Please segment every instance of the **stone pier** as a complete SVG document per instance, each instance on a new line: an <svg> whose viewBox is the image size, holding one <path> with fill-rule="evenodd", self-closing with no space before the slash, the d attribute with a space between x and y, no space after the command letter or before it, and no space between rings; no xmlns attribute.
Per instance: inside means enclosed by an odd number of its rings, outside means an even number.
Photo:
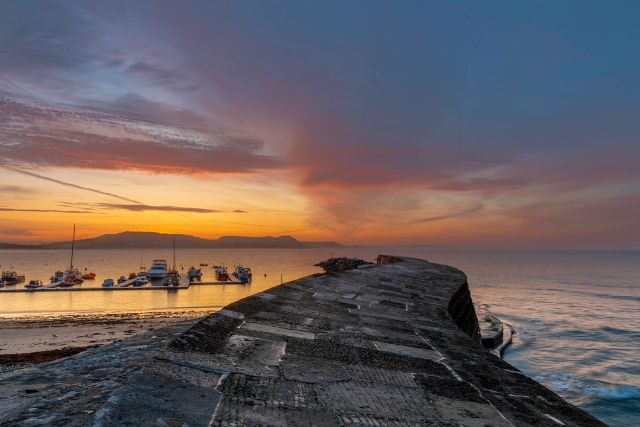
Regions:
<svg viewBox="0 0 640 427"><path fill-rule="evenodd" d="M298 279L236 302L203 319L153 331L43 365L0 376L0 425L188 426L349 426L601 426L600 422L482 348L479 327L464 273L453 268L416 259L380 256L378 265Z"/></svg>

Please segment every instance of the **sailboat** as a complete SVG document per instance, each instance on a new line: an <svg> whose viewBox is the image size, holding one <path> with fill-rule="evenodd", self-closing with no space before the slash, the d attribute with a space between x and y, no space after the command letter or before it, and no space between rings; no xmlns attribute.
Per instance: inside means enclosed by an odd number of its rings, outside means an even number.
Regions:
<svg viewBox="0 0 640 427"><path fill-rule="evenodd" d="M167 272L167 276L164 278L163 283L164 286L180 286L180 276L176 268L175 242L175 236L173 239L173 264L172 269Z"/></svg>
<svg viewBox="0 0 640 427"><path fill-rule="evenodd" d="M59 286L66 287L72 286L75 284L80 284L84 281L81 276L81 272L73 265L75 242L76 229L76 225L74 222L71 250L70 264L68 268L64 271L59 271L55 272L51 279L51 283L63 282Z"/></svg>

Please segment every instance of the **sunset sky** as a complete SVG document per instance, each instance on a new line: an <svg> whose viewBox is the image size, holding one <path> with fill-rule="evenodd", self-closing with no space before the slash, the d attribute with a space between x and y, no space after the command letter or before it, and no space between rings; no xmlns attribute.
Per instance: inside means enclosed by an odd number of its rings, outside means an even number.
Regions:
<svg viewBox="0 0 640 427"><path fill-rule="evenodd" d="M143 1L65 2L0 0L0 242L38 242L69 239L74 221L82 238L129 230L185 233L210 238L226 235L291 235L302 240L332 240L356 244L431 244L485 248L640 248L640 3L572 1L511 2L376 1Z"/></svg>

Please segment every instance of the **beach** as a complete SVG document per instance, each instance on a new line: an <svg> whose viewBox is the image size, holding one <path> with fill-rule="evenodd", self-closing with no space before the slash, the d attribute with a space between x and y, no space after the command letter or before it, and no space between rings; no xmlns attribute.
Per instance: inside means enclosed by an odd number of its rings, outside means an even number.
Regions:
<svg viewBox="0 0 640 427"><path fill-rule="evenodd" d="M51 317L30 317L6 319L0 319L0 373L22 368L38 363L46 362L71 355L89 348L114 342L139 333L153 330L181 322L197 319L208 313L200 311L184 311L180 312L127 313L96 315L86 315L82 314Z"/></svg>

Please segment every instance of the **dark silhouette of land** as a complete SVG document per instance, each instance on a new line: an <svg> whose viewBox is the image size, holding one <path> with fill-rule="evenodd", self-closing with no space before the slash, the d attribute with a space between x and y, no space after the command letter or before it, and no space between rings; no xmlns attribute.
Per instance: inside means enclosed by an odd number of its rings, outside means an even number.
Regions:
<svg viewBox="0 0 640 427"><path fill-rule="evenodd" d="M224 236L217 239L206 239L184 234L168 234L152 232L133 232L127 231L116 234L107 234L93 238L76 240L75 247L79 249L116 249L139 248L171 248L175 238L175 247L181 249L239 249L248 248L284 249L327 248L343 247L334 241L323 242L306 242L300 241L291 236L281 236L275 237L271 236L259 237L233 236ZM65 241L33 245L26 245L6 243L0 243L0 249L68 249L71 245L71 241Z"/></svg>

